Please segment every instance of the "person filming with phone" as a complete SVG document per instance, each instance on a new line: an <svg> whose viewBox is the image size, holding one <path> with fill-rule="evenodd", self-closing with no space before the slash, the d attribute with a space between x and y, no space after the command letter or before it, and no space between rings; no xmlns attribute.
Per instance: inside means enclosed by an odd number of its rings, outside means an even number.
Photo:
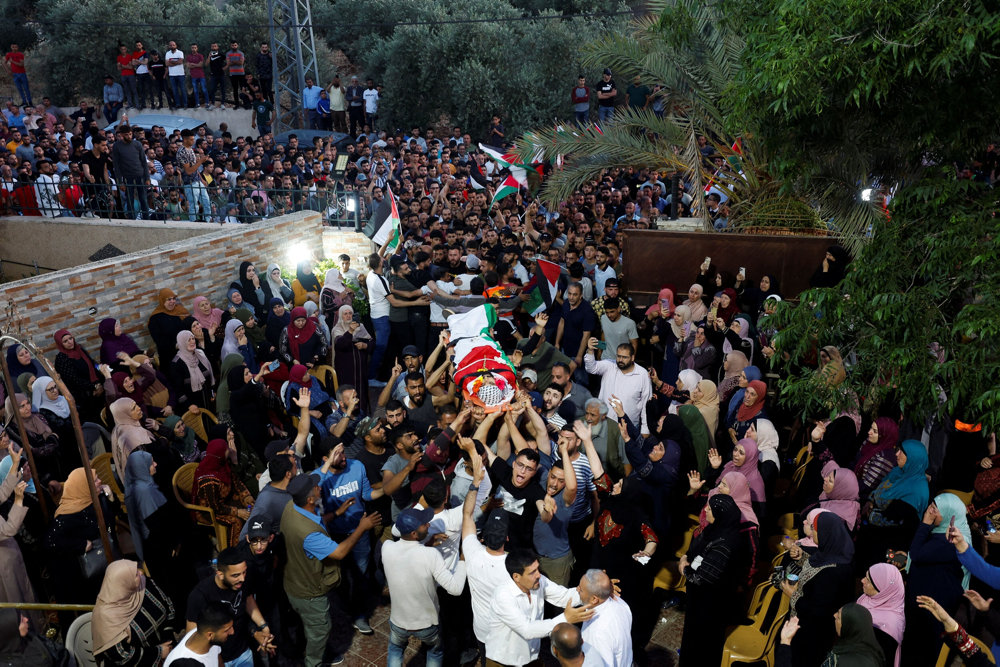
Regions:
<svg viewBox="0 0 1000 667"><path fill-rule="evenodd" d="M600 341L594 337L590 337L587 346L588 350L584 357L584 364L587 372L601 377L599 399L606 403L613 395L618 397L622 402L624 410L634 424L638 425L643 436L648 436L650 432L645 407L652 394L652 387L648 371L635 363L635 348L631 342L620 343L615 348L615 360L605 359L599 360L595 359L594 351L598 349Z"/></svg>

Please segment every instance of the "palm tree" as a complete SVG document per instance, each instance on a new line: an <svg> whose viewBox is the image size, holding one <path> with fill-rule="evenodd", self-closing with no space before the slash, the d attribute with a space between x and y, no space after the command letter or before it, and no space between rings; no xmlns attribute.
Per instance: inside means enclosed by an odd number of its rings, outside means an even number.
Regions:
<svg viewBox="0 0 1000 667"><path fill-rule="evenodd" d="M873 223L882 215L880 208L858 196L869 180L863 168L852 167L866 162L831 155L807 182L791 182L776 178L768 163L769 151L748 127L732 128L731 90L744 74L742 67L744 40L724 14L722 1L686 0L649 0L648 14L633 21L628 34L610 34L585 48L584 64L594 68L611 67L618 76L660 85L656 98L663 102L664 113L626 107L617 110L612 125L581 128L571 123L526 132L517 145L522 159L566 157L564 168L553 171L544 184L543 197L551 202L566 199L585 181L598 177L605 169L629 166L655 168L668 173L679 172L691 186L692 208L710 224L703 198L708 181L730 196L730 227L779 225L799 227L831 223L849 246L857 249ZM697 137L705 136L717 154L726 158L726 167L720 171L703 159Z"/></svg>

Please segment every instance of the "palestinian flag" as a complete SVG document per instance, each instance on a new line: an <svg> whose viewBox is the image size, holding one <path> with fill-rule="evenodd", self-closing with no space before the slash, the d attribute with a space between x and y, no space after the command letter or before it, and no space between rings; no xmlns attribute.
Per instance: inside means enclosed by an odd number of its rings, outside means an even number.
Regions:
<svg viewBox="0 0 1000 667"><path fill-rule="evenodd" d="M512 175L520 186L529 187L528 172L534 169L533 165L527 164L523 164L517 161L517 156L511 153L505 154L500 149L480 143L479 148L498 164L501 169L509 169Z"/></svg>
<svg viewBox="0 0 1000 667"><path fill-rule="evenodd" d="M474 158L470 162L470 186L476 190L481 190L485 189L488 183L488 179L482 171L478 163Z"/></svg>
<svg viewBox="0 0 1000 667"><path fill-rule="evenodd" d="M547 309L554 301L558 288L558 281L561 274L561 269L558 265L543 259L536 259L537 267L531 279L524 289L529 295L528 301L524 303L524 309L533 316Z"/></svg>
<svg viewBox="0 0 1000 667"><path fill-rule="evenodd" d="M375 212L373 219L373 228L377 230L371 238L379 246L385 243L392 235L393 229L396 235L388 246L389 251L394 251L399 244L400 234L400 218L395 198L387 184L386 189L386 195Z"/></svg>
<svg viewBox="0 0 1000 667"><path fill-rule="evenodd" d="M519 190L521 184L513 175L509 175L501 184L496 191L490 206L490 210L497 201L507 196L516 194Z"/></svg>

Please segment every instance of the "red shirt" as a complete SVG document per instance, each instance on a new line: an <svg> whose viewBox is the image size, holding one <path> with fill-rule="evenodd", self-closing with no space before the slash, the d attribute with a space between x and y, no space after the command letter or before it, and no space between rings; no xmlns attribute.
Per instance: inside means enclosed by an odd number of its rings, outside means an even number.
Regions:
<svg viewBox="0 0 1000 667"><path fill-rule="evenodd" d="M22 74L25 73L24 62L24 53L19 51L17 52L8 52L5 57L6 60L10 66L12 73L18 73Z"/></svg>
<svg viewBox="0 0 1000 667"><path fill-rule="evenodd" d="M126 54L117 56L117 61L120 66L120 71L123 76L135 75L135 71L132 66L133 54L128 53Z"/></svg>

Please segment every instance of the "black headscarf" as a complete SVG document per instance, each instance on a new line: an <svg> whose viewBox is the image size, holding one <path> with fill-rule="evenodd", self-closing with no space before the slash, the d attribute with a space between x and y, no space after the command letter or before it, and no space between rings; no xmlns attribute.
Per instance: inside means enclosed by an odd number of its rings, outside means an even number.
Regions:
<svg viewBox="0 0 1000 667"><path fill-rule="evenodd" d="M822 512L816 518L816 529L817 537L813 539L819 544L816 551L809 559L809 563L815 568L831 565L848 565L852 563L854 554L854 545L846 524L843 519L833 512Z"/></svg>
<svg viewBox="0 0 1000 667"><path fill-rule="evenodd" d="M826 449L841 468L852 468L856 458L859 444L857 428L851 417L844 415L834 420L827 425L820 446L814 454L818 454L819 449Z"/></svg>
<svg viewBox="0 0 1000 667"><path fill-rule="evenodd" d="M26 637L21 637L19 629L21 614L17 609L0 609L0 666L30 665L34 667L47 667L54 664L52 657L38 636L30 630Z"/></svg>
<svg viewBox="0 0 1000 667"><path fill-rule="evenodd" d="M740 527L742 519L742 514L734 499L730 496L719 493L709 498L709 503L714 519L701 533L694 538L687 553L689 560L693 560L696 556L701 555L714 545L727 546L731 552L735 551L737 543L740 538Z"/></svg>
<svg viewBox="0 0 1000 667"><path fill-rule="evenodd" d="M679 447L681 453L678 468L680 474L685 475L687 471L697 469L697 459L691 434L681 417L675 414L666 414L663 420L662 427L658 428L657 439L666 447L668 441L674 441ZM644 453L648 456L649 452L643 446Z"/></svg>
<svg viewBox="0 0 1000 667"><path fill-rule="evenodd" d="M284 305L283 299L274 296L271 300L268 306L269 311L265 329L265 335L267 340L273 345L277 346L280 340L281 332L287 328L291 321L290 309L286 308L283 316L279 317L274 314L273 309L276 305Z"/></svg>
<svg viewBox="0 0 1000 667"><path fill-rule="evenodd" d="M836 657L836 664L850 665L854 667L880 667L885 664L885 656L874 634L873 621L870 611L862 605L855 603L848 603L840 609L841 627L839 638L833 647L830 653Z"/></svg>
<svg viewBox="0 0 1000 667"><path fill-rule="evenodd" d="M302 288L307 292L314 292L319 293L322 288L316 276L312 271L306 269L311 269L310 263L306 262L300 262L296 268L296 276Z"/></svg>

